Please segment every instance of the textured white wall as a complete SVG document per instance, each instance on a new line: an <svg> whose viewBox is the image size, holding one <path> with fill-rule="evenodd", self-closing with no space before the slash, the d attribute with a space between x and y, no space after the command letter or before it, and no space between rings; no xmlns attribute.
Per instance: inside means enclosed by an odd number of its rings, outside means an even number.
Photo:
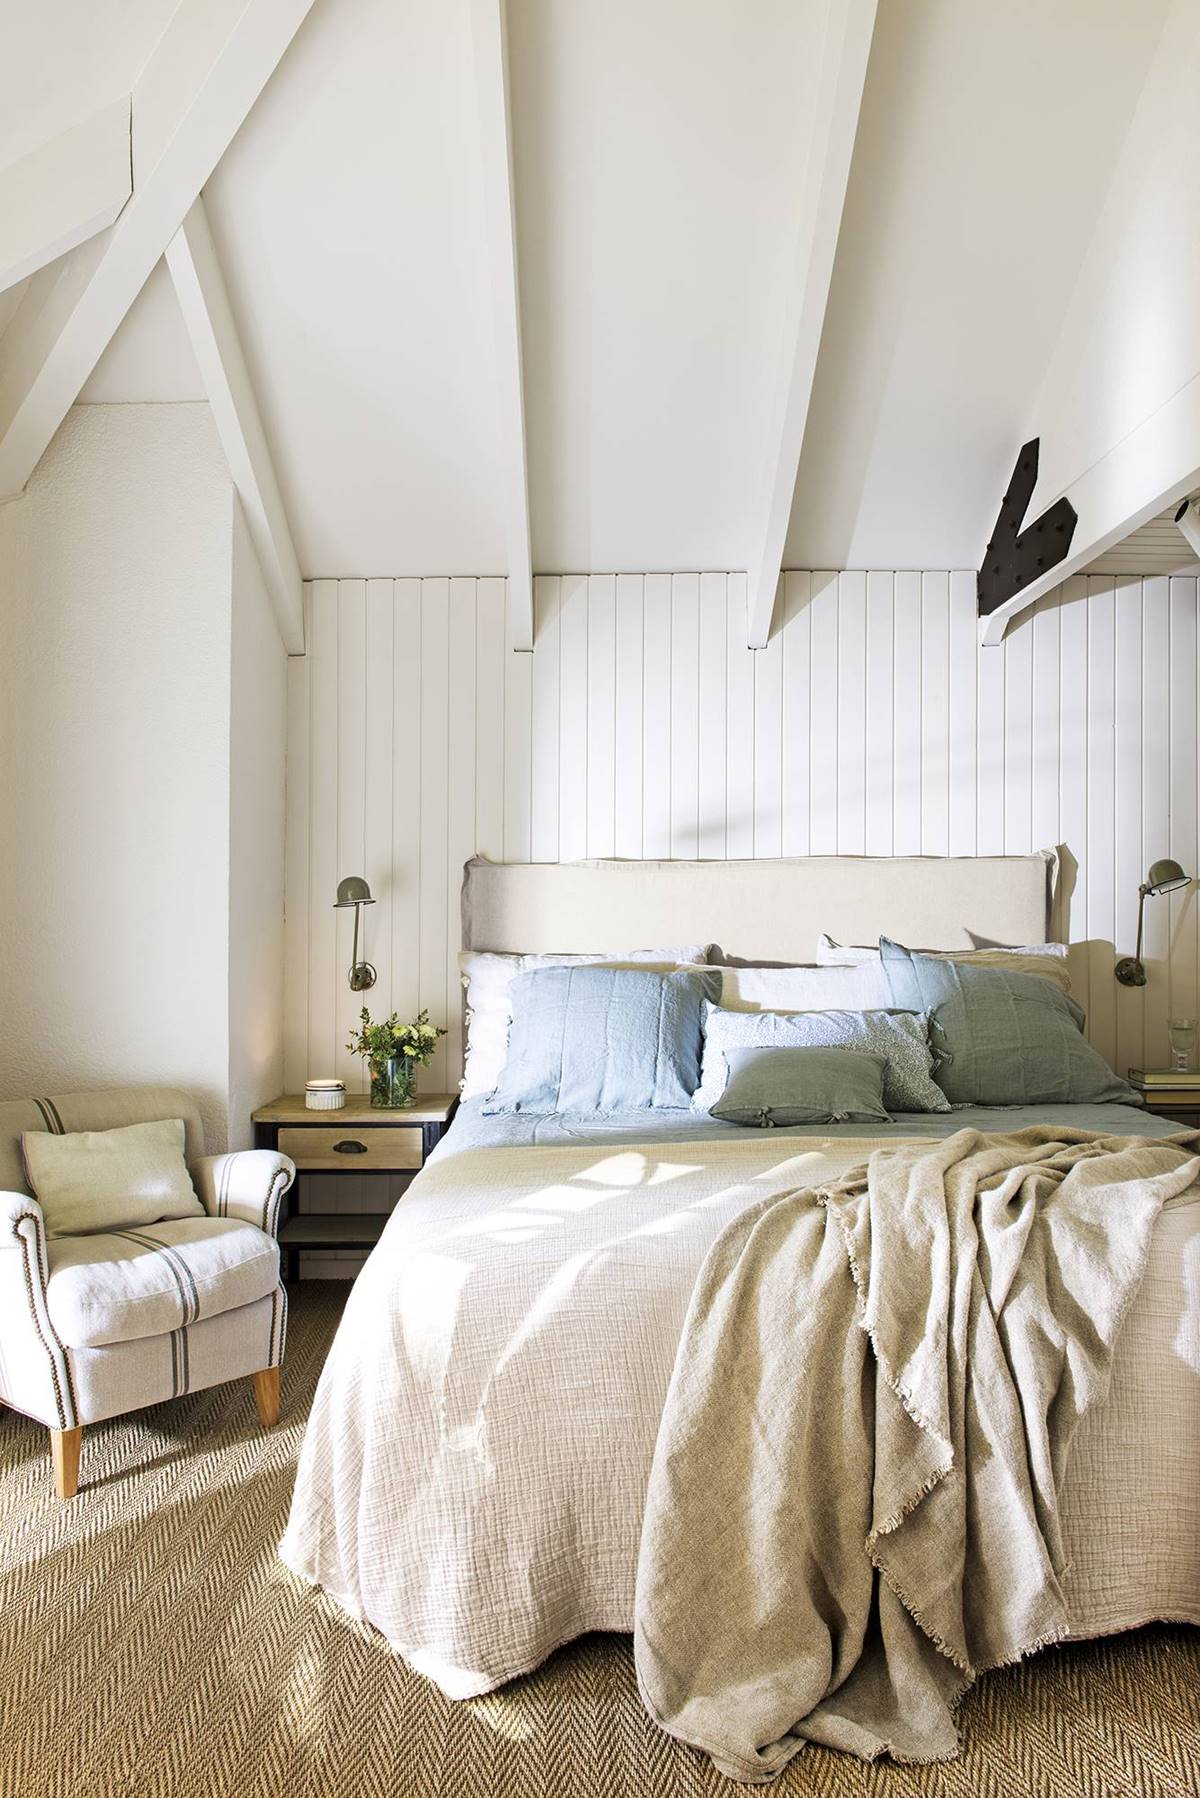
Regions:
<svg viewBox="0 0 1200 1798"><path fill-rule="evenodd" d="M207 405L84 407L71 412L23 496L0 511L0 1091L5 1096L145 1081L176 1082L197 1093L210 1142L225 1133L231 489Z"/></svg>
<svg viewBox="0 0 1200 1798"><path fill-rule="evenodd" d="M249 1146L251 1138L250 1115L256 1106L282 1092L283 929L286 703L286 656L240 506L235 503L233 522L229 844L228 1075L229 1147Z"/></svg>
<svg viewBox="0 0 1200 1798"><path fill-rule="evenodd" d="M746 650L744 577L726 574L547 577L538 580L535 654L508 653L504 581L455 579L313 582L308 657L291 659L286 1064L289 1090L309 1074L337 1072L358 1087L362 1068L343 1048L358 1002L348 988L349 916L330 909L338 877L364 871L379 901L367 915L367 952L380 970L372 1010L428 1008L451 1032L425 1083L431 1091L457 1079L461 1046L458 972L460 868L475 850L506 860L641 857L1023 853L1064 842L1080 866L1069 914L1075 984L1097 1046L1119 1066L1164 1059L1167 1014L1198 1011L1196 889L1147 904L1148 987L1142 994L1115 985L1113 955L1133 951L1138 884L1150 860L1168 853L1197 868L1197 580L1075 579L1047 599L994 650L979 650L972 573L789 573L769 649Z"/></svg>
<svg viewBox="0 0 1200 1798"><path fill-rule="evenodd" d="M248 1111L281 1085L283 786L285 659L206 404L83 406L71 412L23 496L0 512L0 1096L145 1082L175 1083L197 1095L211 1150L248 1140Z"/></svg>

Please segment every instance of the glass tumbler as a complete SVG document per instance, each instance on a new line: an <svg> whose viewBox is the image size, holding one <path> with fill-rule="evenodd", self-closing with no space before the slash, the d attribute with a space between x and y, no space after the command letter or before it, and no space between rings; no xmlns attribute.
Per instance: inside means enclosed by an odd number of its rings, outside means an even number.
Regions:
<svg viewBox="0 0 1200 1798"><path fill-rule="evenodd" d="M1197 1024L1194 1018L1170 1018L1167 1025L1171 1054L1171 1071L1185 1072L1194 1070Z"/></svg>

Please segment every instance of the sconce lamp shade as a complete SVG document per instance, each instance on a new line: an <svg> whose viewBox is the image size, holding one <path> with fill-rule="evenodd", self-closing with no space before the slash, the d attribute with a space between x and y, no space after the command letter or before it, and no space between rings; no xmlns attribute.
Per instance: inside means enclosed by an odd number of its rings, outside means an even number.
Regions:
<svg viewBox="0 0 1200 1798"><path fill-rule="evenodd" d="M356 876L343 878L338 884L335 908L341 908L374 903L369 886L365 879Z"/></svg>
<svg viewBox="0 0 1200 1798"><path fill-rule="evenodd" d="M1148 894L1155 895L1175 889L1187 884L1191 878L1184 871L1179 863L1171 859L1160 859L1153 863L1148 872L1145 889Z"/></svg>

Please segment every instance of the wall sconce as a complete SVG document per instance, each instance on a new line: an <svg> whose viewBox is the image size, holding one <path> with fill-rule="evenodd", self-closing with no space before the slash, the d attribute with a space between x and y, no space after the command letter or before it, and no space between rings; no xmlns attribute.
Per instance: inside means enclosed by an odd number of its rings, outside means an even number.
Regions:
<svg viewBox="0 0 1200 1798"><path fill-rule="evenodd" d="M1155 896L1188 885L1191 877L1186 874L1178 862L1170 859L1160 859L1151 865L1146 880L1139 888L1139 901L1136 950L1134 957L1124 957L1117 962L1114 972L1118 982L1129 987L1141 987L1146 985L1147 978L1142 956L1144 902L1147 896Z"/></svg>
<svg viewBox="0 0 1200 1798"><path fill-rule="evenodd" d="M360 914L362 906L374 903L368 883L362 877L347 877L338 883L335 909L353 907L355 912L352 963L348 976L351 991L362 992L375 984L377 977L376 969L368 961L359 959Z"/></svg>

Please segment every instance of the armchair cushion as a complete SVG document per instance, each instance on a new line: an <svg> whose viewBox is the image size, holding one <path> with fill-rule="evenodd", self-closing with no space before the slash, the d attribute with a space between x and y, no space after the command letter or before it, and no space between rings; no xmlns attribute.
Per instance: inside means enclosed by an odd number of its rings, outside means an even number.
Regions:
<svg viewBox="0 0 1200 1798"><path fill-rule="evenodd" d="M72 1350L163 1335L261 1299L277 1288L280 1252L273 1238L251 1224L230 1218L194 1217L86 1236L49 1239L47 1305L58 1338Z"/></svg>

